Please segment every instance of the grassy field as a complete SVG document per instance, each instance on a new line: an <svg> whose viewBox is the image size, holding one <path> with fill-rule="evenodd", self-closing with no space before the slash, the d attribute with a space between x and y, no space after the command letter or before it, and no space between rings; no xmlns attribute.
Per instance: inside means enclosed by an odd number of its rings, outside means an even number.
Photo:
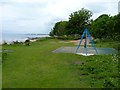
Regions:
<svg viewBox="0 0 120 90"><path fill-rule="evenodd" d="M72 43L66 43L65 41L61 41L56 39L47 39L43 40L40 40L36 42L32 42L30 46L20 45L3 45L3 49L13 50L13 52L11 52L3 53L3 74L3 82L2 84L3 88L87 88L94 87L98 88L107 87L118 87L118 81L119 77L118 72L118 56L116 55L99 55L91 56L87 57L79 55L67 53L53 53L52 51L59 48L63 46L74 46L74 44ZM111 41L112 45L110 45L107 43L97 44L98 47L109 47L107 46L114 47L116 44L116 42L112 42Z"/></svg>
<svg viewBox="0 0 120 90"><path fill-rule="evenodd" d="M2 53L0 51L0 89L2 89ZM0 50L2 50L2 46L0 44Z"/></svg>

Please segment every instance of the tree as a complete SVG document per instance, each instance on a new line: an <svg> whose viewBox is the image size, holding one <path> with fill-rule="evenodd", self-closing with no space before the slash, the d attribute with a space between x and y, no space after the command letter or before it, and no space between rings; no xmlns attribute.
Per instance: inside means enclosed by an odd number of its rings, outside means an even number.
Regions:
<svg viewBox="0 0 120 90"><path fill-rule="evenodd" d="M76 36L73 34L77 34L81 35L82 34L86 24L89 29L91 34L94 38L97 38L102 39L100 38L107 39L105 38L109 39L120 40L120 30L119 32L120 26L120 12L118 15L112 16L105 14L100 15L96 20L92 20L90 17L92 16L92 12L86 9L82 8L81 10L71 13L68 21L63 21L57 22L53 28L50 33L51 36L55 35L60 36L66 35L73 36L71 35Z"/></svg>
<svg viewBox="0 0 120 90"><path fill-rule="evenodd" d="M91 27L90 31L93 37L98 38L102 39L101 38L107 39L105 38L110 39L119 40L120 38L120 32L119 31L120 27L119 23L120 25L120 14L114 16L110 16L106 14L104 14L100 16L95 20L93 21Z"/></svg>
<svg viewBox="0 0 120 90"><path fill-rule="evenodd" d="M54 35L60 36L65 35L66 31L66 28L68 21L59 21L61 22L57 22L50 33L51 36Z"/></svg>
<svg viewBox="0 0 120 90"><path fill-rule="evenodd" d="M115 39L120 41L120 12L119 14L114 16L113 19L113 23L114 21L113 26L114 24L114 29L112 33L112 37L113 35Z"/></svg>
<svg viewBox="0 0 120 90"><path fill-rule="evenodd" d="M109 15L105 14L102 15L97 18L97 19L92 22L91 26L91 30L90 31L93 37L97 38L101 38L99 39L104 38L105 38L109 36L108 33L111 32L109 31L113 29L112 26L113 28L112 24L110 27L111 21L111 19Z"/></svg>
<svg viewBox="0 0 120 90"><path fill-rule="evenodd" d="M54 36L53 29L51 29L51 32L49 34L50 36Z"/></svg>
<svg viewBox="0 0 120 90"><path fill-rule="evenodd" d="M89 24L91 20L90 17L92 16L92 12L86 9L82 8L81 10L71 13L71 15L70 15L67 27L67 32L66 33L67 35L74 34L80 34L81 35L84 29L85 25L88 25Z"/></svg>

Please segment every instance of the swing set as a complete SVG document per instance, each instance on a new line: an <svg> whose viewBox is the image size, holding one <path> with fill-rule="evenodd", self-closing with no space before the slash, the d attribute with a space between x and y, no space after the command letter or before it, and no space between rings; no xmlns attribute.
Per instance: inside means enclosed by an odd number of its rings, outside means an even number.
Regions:
<svg viewBox="0 0 120 90"><path fill-rule="evenodd" d="M88 30L88 28L85 28L85 29L82 35L79 43L76 50L76 54L78 52L78 48L79 49L84 37L85 37L84 48L86 48L86 56L88 56L88 39L89 39L92 46L96 53L97 55L98 53L93 41L92 40L91 36Z"/></svg>

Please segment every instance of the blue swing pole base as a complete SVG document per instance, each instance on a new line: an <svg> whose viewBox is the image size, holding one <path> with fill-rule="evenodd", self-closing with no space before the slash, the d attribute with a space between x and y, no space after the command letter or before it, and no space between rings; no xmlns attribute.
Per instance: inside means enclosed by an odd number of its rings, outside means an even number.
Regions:
<svg viewBox="0 0 120 90"><path fill-rule="evenodd" d="M88 53L88 47L87 45L88 41L88 37L90 40L90 42L92 46L96 53L97 55L98 53L93 41L92 40L91 36L87 28L86 27L83 33L79 43L76 50L76 54L78 54L86 56L95 55L93 54ZM86 48L85 46L86 50L86 53L85 54L83 53L77 53L78 49L79 49L85 34L86 34L86 39L85 44Z"/></svg>
<svg viewBox="0 0 120 90"><path fill-rule="evenodd" d="M92 54L86 53L88 54L84 53L75 53L79 55L88 56L94 55L96 54Z"/></svg>

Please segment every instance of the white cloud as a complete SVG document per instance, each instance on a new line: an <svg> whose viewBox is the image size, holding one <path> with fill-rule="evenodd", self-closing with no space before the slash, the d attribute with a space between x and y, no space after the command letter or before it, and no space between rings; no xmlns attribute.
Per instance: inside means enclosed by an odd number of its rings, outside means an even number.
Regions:
<svg viewBox="0 0 120 90"><path fill-rule="evenodd" d="M63 20L68 20L70 14L75 11L79 10L84 7L85 8L90 10L94 13L93 17L94 19L98 17L100 15L104 13L113 15L117 14L118 7L117 9L118 1L120 0L1 0L0 3L0 8L2 8L2 12L0 12L0 15L3 14L3 18L1 15L0 18L4 19L3 20L2 24L3 26L3 31L8 32L16 32L23 33L21 32L28 33L30 32L35 33L49 33L55 22Z"/></svg>

